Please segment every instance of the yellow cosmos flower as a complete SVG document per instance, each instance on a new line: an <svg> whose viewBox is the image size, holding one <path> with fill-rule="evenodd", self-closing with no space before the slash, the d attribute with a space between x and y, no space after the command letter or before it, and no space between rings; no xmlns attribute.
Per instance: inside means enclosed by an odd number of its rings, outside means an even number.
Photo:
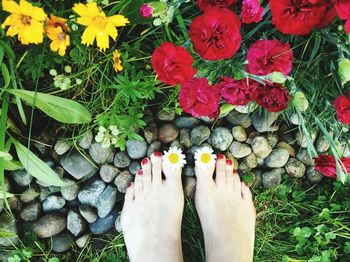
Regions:
<svg viewBox="0 0 350 262"><path fill-rule="evenodd" d="M57 52L60 56L64 56L66 52L67 47L70 45L70 37L69 35L64 33L62 29L62 27L55 27L57 28L52 27L51 28L47 28L47 35L52 42L51 41L50 47L52 51Z"/></svg>
<svg viewBox="0 0 350 262"><path fill-rule="evenodd" d="M82 43L88 46L92 45L95 39L99 48L103 51L109 48L109 35L115 41L118 34L116 27L124 26L129 23L128 19L121 15L115 15L107 17L105 13L100 10L96 3L97 2L93 2L86 4L79 3L74 5L73 10L75 12L80 16L77 20L77 23L81 25L86 26L86 28L82 36Z"/></svg>
<svg viewBox="0 0 350 262"><path fill-rule="evenodd" d="M46 15L42 8L36 7L30 3L24 0L21 0L18 5L15 1L3 0L2 3L3 10L11 14L5 19L5 20L1 28L5 29L8 25L9 27L6 34L9 36L13 36L18 35L18 39L21 43L25 45L33 43L38 44L43 42L44 26L44 22L47 16Z"/></svg>
<svg viewBox="0 0 350 262"><path fill-rule="evenodd" d="M121 58L120 60L120 53L117 51L119 50L115 50L113 53L113 57L114 65L113 65L116 72L122 71L123 70Z"/></svg>

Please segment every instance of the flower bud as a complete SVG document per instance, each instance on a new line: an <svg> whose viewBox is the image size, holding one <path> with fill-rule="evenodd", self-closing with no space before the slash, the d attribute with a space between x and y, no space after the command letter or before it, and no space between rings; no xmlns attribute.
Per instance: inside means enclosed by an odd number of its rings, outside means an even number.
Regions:
<svg viewBox="0 0 350 262"><path fill-rule="evenodd" d="M140 14L143 18L148 18L152 17L153 9L149 4L146 3L142 5L139 10Z"/></svg>

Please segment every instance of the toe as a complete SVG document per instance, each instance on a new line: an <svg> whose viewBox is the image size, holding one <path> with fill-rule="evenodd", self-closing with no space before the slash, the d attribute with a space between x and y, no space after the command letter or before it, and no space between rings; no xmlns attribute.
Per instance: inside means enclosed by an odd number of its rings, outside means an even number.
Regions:
<svg viewBox="0 0 350 262"><path fill-rule="evenodd" d="M226 159L224 155L222 154L217 154L216 169L216 184L219 186L224 186L226 183L225 167ZM227 160L227 161L231 161L232 162L231 160Z"/></svg>
<svg viewBox="0 0 350 262"><path fill-rule="evenodd" d="M152 183L156 184L160 184L162 181L162 160L161 156L162 156L161 152L155 152L151 155L152 171Z"/></svg>
<svg viewBox="0 0 350 262"><path fill-rule="evenodd" d="M235 178L236 174L233 173L233 164L232 160L227 160L226 162L225 169L226 185L228 188L232 188L235 183Z"/></svg>
<svg viewBox="0 0 350 262"><path fill-rule="evenodd" d="M129 184L126 192L125 197L124 203L123 210L127 210L132 204L134 200L135 194L135 190L134 185L131 181L130 184Z"/></svg>
<svg viewBox="0 0 350 262"><path fill-rule="evenodd" d="M198 183L214 183L213 177L215 169L215 166L208 168L204 168L200 166L197 164L195 164L195 174L197 178Z"/></svg>
<svg viewBox="0 0 350 262"><path fill-rule="evenodd" d="M144 158L141 162L142 169L143 173L142 175L144 186L148 187L151 183L152 177L151 166L151 162L148 158Z"/></svg>
<svg viewBox="0 0 350 262"><path fill-rule="evenodd" d="M243 182L241 182L241 193L244 200L252 201L252 194L250 188Z"/></svg>
<svg viewBox="0 0 350 262"><path fill-rule="evenodd" d="M233 169L233 165L229 166L230 165L226 165L226 169L227 179L228 177L230 182L226 184L230 187L233 187L234 191L240 194L241 194L241 181L237 171Z"/></svg>
<svg viewBox="0 0 350 262"><path fill-rule="evenodd" d="M172 169L169 167L165 165L162 165L162 169L167 181L172 182L174 181L177 182L181 181L182 168Z"/></svg>
<svg viewBox="0 0 350 262"><path fill-rule="evenodd" d="M143 191L143 171L141 170L139 170L136 175L135 178L134 186L135 198L136 200L140 198L141 198Z"/></svg>

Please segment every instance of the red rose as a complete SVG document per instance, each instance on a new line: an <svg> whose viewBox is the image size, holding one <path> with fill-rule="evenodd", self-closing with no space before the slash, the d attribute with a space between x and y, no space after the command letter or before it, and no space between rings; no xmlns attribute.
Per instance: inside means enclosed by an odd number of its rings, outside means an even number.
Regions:
<svg viewBox="0 0 350 262"><path fill-rule="evenodd" d="M220 95L212 86L208 84L208 80L205 78L194 78L188 81L181 85L179 97L180 105L184 112L188 113L195 117L199 117L206 116L213 117L217 116L219 111Z"/></svg>
<svg viewBox="0 0 350 262"><path fill-rule="evenodd" d="M350 100L347 96L343 95L341 95L337 97L334 103L334 105L336 112L338 121L345 124L350 124ZM349 96L350 94L350 93L348 94Z"/></svg>
<svg viewBox="0 0 350 262"><path fill-rule="evenodd" d="M219 90L221 90L221 94L227 103L234 105L247 105L250 101L254 100L254 92L257 87L258 87L259 83L250 79L247 79L237 80L227 77L222 77L222 82L214 86Z"/></svg>
<svg viewBox="0 0 350 262"><path fill-rule="evenodd" d="M345 20L346 20L350 19L350 1L348 0L334 0L335 2L335 3L334 7L340 19Z"/></svg>
<svg viewBox="0 0 350 262"><path fill-rule="evenodd" d="M337 14L337 13L334 7L334 2L337 0L326 0L326 10L320 22L316 27L320 29L322 29L326 27L336 18Z"/></svg>
<svg viewBox="0 0 350 262"><path fill-rule="evenodd" d="M286 34L299 35L305 35L310 33L314 27L318 25L323 17L326 7L325 0L270 0L270 7L272 14L272 23L276 26L278 30Z"/></svg>
<svg viewBox="0 0 350 262"><path fill-rule="evenodd" d="M286 109L290 100L290 96L286 88L285 88L280 84L275 83L265 82L265 85L261 84L259 86L255 91L255 101L261 106L267 109L268 111L273 112L278 112L283 110Z"/></svg>
<svg viewBox="0 0 350 262"><path fill-rule="evenodd" d="M274 72L280 72L287 76L291 72L292 68L293 53L291 49L289 44L285 44L277 40L259 40L250 46L247 55L248 63L245 69L250 73L262 76Z"/></svg>
<svg viewBox="0 0 350 262"><path fill-rule="evenodd" d="M241 13L242 21L243 23L248 24L255 22L256 23L261 21L263 16L264 8L263 9L260 5L260 1L258 0L243 0L242 5L242 9Z"/></svg>
<svg viewBox="0 0 350 262"><path fill-rule="evenodd" d="M235 4L236 0L198 0L198 7L203 11L211 7L228 8L234 4Z"/></svg>
<svg viewBox="0 0 350 262"><path fill-rule="evenodd" d="M192 67L194 61L191 55L187 51L186 49L180 46L176 46L172 43L164 43L153 52L151 61L153 67L157 74L159 79L164 83L170 85L175 86L193 78L197 71Z"/></svg>
<svg viewBox="0 0 350 262"><path fill-rule="evenodd" d="M195 18L191 24L189 34L196 52L203 58L207 60L218 60L231 58L239 49L241 42L241 38L240 29L241 23L236 14L227 9L212 8L207 9L202 15Z"/></svg>
<svg viewBox="0 0 350 262"><path fill-rule="evenodd" d="M313 160L315 160L315 165L314 169L320 172L325 176L328 177L335 179L337 178L336 162L334 156L328 155L321 155ZM350 171L350 159L349 157L345 158L345 157L340 159L342 163L341 167L343 171L349 173Z"/></svg>
<svg viewBox="0 0 350 262"><path fill-rule="evenodd" d="M346 21L345 26L345 30L349 35L350 33L350 19Z"/></svg>

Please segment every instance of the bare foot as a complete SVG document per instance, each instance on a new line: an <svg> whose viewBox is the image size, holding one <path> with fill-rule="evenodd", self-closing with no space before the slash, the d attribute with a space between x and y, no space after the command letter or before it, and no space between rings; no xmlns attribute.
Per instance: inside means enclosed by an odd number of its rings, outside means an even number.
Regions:
<svg viewBox="0 0 350 262"><path fill-rule="evenodd" d="M213 179L214 167L210 170L201 168L196 165L197 186L195 198L195 203L200 219L204 235L207 261L211 262L224 262L228 261L247 262L253 260L254 238L254 230L256 217L255 208L252 199L252 195L249 188L245 184L241 182L237 173L233 171L232 161L226 160L224 155L219 154L216 165L216 176L215 180Z"/></svg>
<svg viewBox="0 0 350 262"><path fill-rule="evenodd" d="M181 178L181 170L174 171L167 168L163 169L166 179L162 181L162 159L160 152L156 152L151 155L151 160L147 158L142 161L142 171L137 174L135 178L135 182L128 187L125 197L125 202L121 217L121 223L130 261L135 262L154 262L183 261L181 243L181 224L184 205L184 199Z"/></svg>

